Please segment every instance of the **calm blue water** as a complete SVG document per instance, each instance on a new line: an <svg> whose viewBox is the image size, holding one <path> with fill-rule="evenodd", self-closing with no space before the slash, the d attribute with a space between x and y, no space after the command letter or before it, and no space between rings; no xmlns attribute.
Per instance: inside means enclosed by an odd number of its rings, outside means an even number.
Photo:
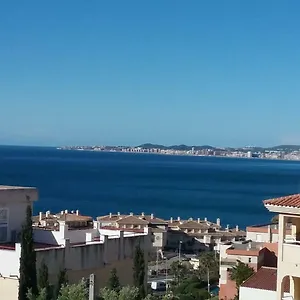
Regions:
<svg viewBox="0 0 300 300"><path fill-rule="evenodd" d="M230 223L233 227L237 224L243 227L250 224L268 222L271 216L261 203L263 199L287 194L300 192L300 163L296 162L198 157L189 157L116 153L103 153L76 151L65 151L48 148L14 147L0 147L0 184L34 186L38 187L40 194L40 199L35 205L35 212L50 210L55 212L65 209L74 210L79 209L82 213L94 216L114 212L139 212L153 213L166 218L179 216L184 217L202 218L207 217L213 221L219 216L223 225Z"/></svg>

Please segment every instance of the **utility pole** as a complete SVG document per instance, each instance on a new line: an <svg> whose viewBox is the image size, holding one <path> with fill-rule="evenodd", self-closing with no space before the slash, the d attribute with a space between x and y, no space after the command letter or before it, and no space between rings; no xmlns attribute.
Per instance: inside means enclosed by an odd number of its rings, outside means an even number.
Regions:
<svg viewBox="0 0 300 300"><path fill-rule="evenodd" d="M89 278L89 300L94 300L95 298L94 294L95 292L95 275L93 274L91 274Z"/></svg>
<svg viewBox="0 0 300 300"><path fill-rule="evenodd" d="M180 241L179 244L179 250L178 255L179 265L181 262L181 249L182 241Z"/></svg>
<svg viewBox="0 0 300 300"><path fill-rule="evenodd" d="M156 256L156 276L158 276L158 267L159 253L159 249L157 249Z"/></svg>
<svg viewBox="0 0 300 300"><path fill-rule="evenodd" d="M209 295L210 293L210 278L209 271L209 267L207 267L207 288Z"/></svg>
<svg viewBox="0 0 300 300"><path fill-rule="evenodd" d="M165 271L166 277L166 284L165 282L166 286L166 293L167 295L168 287L168 281L167 283L168 275L168 268L167 261L167 257L164 257L165 261L165 267L166 273Z"/></svg>

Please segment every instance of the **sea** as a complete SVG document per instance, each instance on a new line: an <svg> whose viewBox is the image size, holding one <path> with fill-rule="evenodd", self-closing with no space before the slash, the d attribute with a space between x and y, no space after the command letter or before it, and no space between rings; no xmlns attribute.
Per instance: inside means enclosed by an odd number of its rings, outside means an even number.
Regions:
<svg viewBox="0 0 300 300"><path fill-rule="evenodd" d="M9 185L34 186L39 189L39 199L34 205L34 213L41 211L59 212L66 209L71 210L79 209L82 214L95 217L110 213L153 213L160 218L207 218L213 222L220 217L222 225L239 226L244 229L248 225L269 223L272 216L263 205L262 200L300 192L300 162L256 159L243 159L229 158L143 154L63 150L53 148L0 146L0 184Z"/></svg>

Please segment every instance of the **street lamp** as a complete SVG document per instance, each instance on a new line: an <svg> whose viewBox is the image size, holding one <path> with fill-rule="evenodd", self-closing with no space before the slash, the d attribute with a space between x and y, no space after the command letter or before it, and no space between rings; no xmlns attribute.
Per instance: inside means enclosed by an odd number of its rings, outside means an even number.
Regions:
<svg viewBox="0 0 300 300"><path fill-rule="evenodd" d="M166 279L166 283L165 281L166 287L166 293L167 295L168 286L167 282L168 276L168 270L167 257L163 257L163 258L165 261L165 267L166 273L165 271Z"/></svg>
<svg viewBox="0 0 300 300"><path fill-rule="evenodd" d="M182 241L180 241L179 244L179 250L178 255L179 265L181 261L181 249Z"/></svg>

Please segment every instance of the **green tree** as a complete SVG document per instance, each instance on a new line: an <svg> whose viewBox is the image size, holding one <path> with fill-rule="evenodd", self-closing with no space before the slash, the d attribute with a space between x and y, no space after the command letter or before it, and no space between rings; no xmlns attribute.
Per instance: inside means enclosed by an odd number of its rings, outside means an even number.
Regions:
<svg viewBox="0 0 300 300"><path fill-rule="evenodd" d="M26 300L28 291L31 290L32 295L37 295L38 291L37 285L36 264L36 253L34 249L33 231L32 224L32 212L31 205L27 205L26 218L24 223L22 227L21 236L21 246L20 269L19 289L18 298L20 300Z"/></svg>
<svg viewBox="0 0 300 300"><path fill-rule="evenodd" d="M117 275L117 271L116 268L113 268L111 271L110 277L108 281L108 288L112 290L119 291L120 289L120 283L119 279Z"/></svg>
<svg viewBox="0 0 300 300"><path fill-rule="evenodd" d="M100 290L100 300L117 300L119 299L119 295L117 291L110 289L106 287Z"/></svg>
<svg viewBox="0 0 300 300"><path fill-rule="evenodd" d="M140 247L141 246L137 246L135 250L134 259L133 273L134 285L136 287L139 289L139 298L142 299L145 297L145 288L144 284L145 276L145 266L144 253Z"/></svg>
<svg viewBox="0 0 300 300"><path fill-rule="evenodd" d="M181 282L189 275L191 270L190 269L186 264L176 261L175 261L171 264L170 268L170 272L173 276L174 275L175 280L174 283L176 286Z"/></svg>
<svg viewBox="0 0 300 300"><path fill-rule="evenodd" d="M254 269L246 264L240 261L238 261L238 264L232 268L229 272L230 272L230 279L234 281L235 281L236 285L237 292L236 299L238 299L239 295L239 288L241 284L251 276L254 274Z"/></svg>
<svg viewBox="0 0 300 300"><path fill-rule="evenodd" d="M58 300L87 300L88 298L88 290L86 286L86 284L84 280L83 280L78 284L65 285L61 287L59 295L57 299Z"/></svg>
<svg viewBox="0 0 300 300"><path fill-rule="evenodd" d="M27 294L27 299L30 300L48 300L48 297L47 292L45 288L44 288L39 291L39 295L35 295L33 294L31 289L30 288Z"/></svg>
<svg viewBox="0 0 300 300"><path fill-rule="evenodd" d="M39 293L41 296L41 291L44 290L45 290L46 295L46 299L49 300L51 299L50 291L50 287L48 275L48 268L44 261L45 260L43 260L39 269L38 274L38 285Z"/></svg>
<svg viewBox="0 0 300 300"><path fill-rule="evenodd" d="M61 269L63 270L60 270L57 278L57 282L55 286L54 295L54 299L57 299L59 296L60 291L63 285L64 287L68 282L66 271L66 269Z"/></svg>
<svg viewBox="0 0 300 300"><path fill-rule="evenodd" d="M139 298L140 296L140 289L137 287L126 286L122 288L119 293L119 299L117 300L135 300Z"/></svg>
<svg viewBox="0 0 300 300"><path fill-rule="evenodd" d="M122 287L118 293L118 291L107 288L107 287L100 290L100 299L103 300L134 300L139 298L139 289L136 287L128 286L124 286L126 287Z"/></svg>
<svg viewBox="0 0 300 300"><path fill-rule="evenodd" d="M199 258L199 263L198 274L201 279L206 280L207 280L208 276L208 271L209 273L210 280L214 281L219 279L219 258L214 252L208 251L210 252L205 252L200 255Z"/></svg>

